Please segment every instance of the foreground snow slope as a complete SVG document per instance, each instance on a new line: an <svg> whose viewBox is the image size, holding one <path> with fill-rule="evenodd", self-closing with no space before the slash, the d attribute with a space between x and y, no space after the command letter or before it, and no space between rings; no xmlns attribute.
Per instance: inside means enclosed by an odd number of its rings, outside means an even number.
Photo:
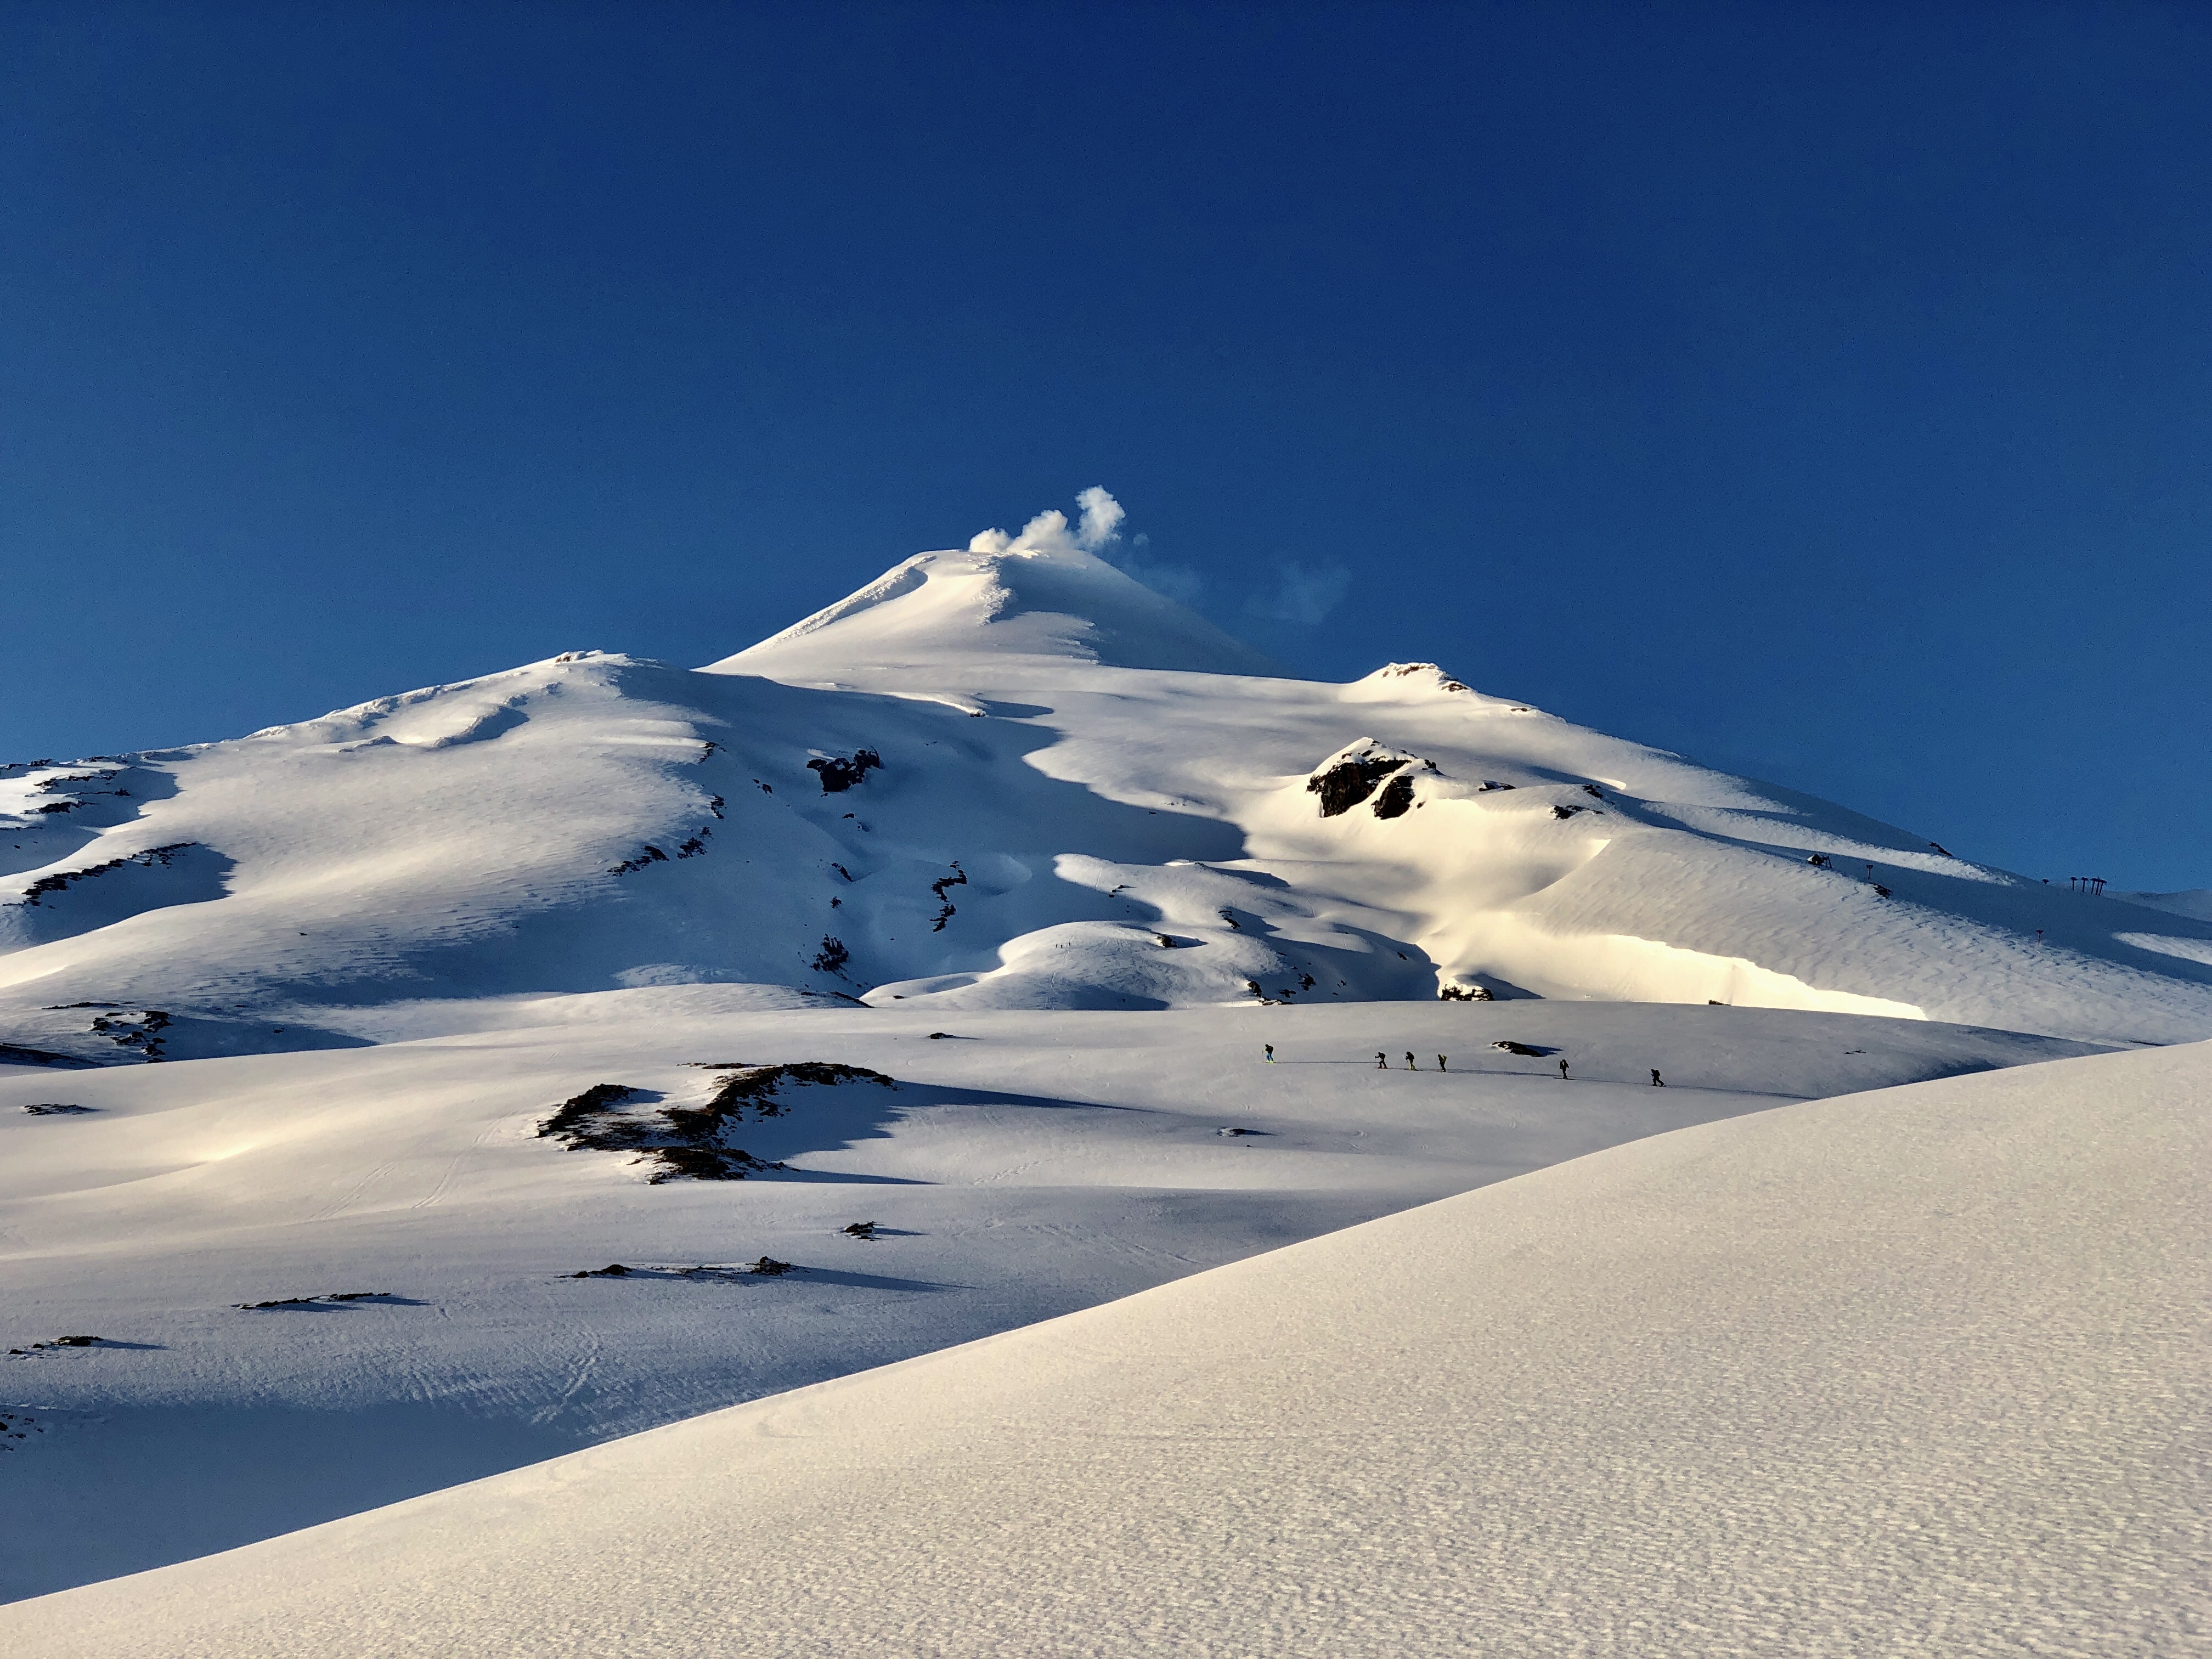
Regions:
<svg viewBox="0 0 2212 1659"><path fill-rule="evenodd" d="M2079 1045L1921 1022L1729 1008L1531 1002L959 1015L852 1007L736 987L685 987L385 1011L389 1040L372 1048L83 1070L0 1072L0 1601L204 1554L720 1407L1018 1327L1632 1139L1800 1098L2080 1053ZM734 1061L859 1066L894 1079L785 1088L773 1117L749 1109L713 1144L780 1164L743 1181L651 1181L658 1164L540 1134L558 1104L601 1083L628 1086L629 1121L703 1106ZM763 1255L794 1265L781 1277L742 1272ZM103 1339L85 1347L38 1347L65 1334ZM629 1275L574 1279L618 1261Z"/></svg>
<svg viewBox="0 0 2212 1659"><path fill-rule="evenodd" d="M2177 1654L2200 1650L2212 1611L2206 1313L2212 1217L2202 1202L2212 1053L2195 1048L2092 1058L1778 1109L1640 1141L997 1338L789 1394L224 1555L0 1611L0 1632L20 1650L56 1656L532 1655L1237 1655Z"/></svg>
<svg viewBox="0 0 2212 1659"><path fill-rule="evenodd" d="M348 1046L381 1038L391 1002L732 981L952 1008L1126 1008L1435 998L1442 992L1758 1006L1918 1017L2087 1038L2160 1042L2212 1036L2212 922L2200 915L2072 893L1984 866L1832 805L1734 777L1470 690L1430 665L1395 665L1346 685L1297 680L1092 555L1051 514L1022 533L912 559L845 601L702 672L589 652L379 701L229 742L82 763L0 768L0 1053L110 1061Z"/></svg>

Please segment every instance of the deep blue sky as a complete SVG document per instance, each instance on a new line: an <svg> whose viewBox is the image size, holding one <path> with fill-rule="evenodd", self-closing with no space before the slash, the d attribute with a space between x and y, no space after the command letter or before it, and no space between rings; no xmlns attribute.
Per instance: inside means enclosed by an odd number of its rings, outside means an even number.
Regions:
<svg viewBox="0 0 2212 1659"><path fill-rule="evenodd" d="M2197 6L1282 6L112 5L78 0L0 13L0 759L202 740L586 646L703 663L772 631L899 560L1106 485L1212 616L1308 674L1349 678L1390 659L1436 659L1482 689L1839 799L2018 870L2160 888L2212 884L2212 11ZM1324 597L1340 568L1345 596L1318 624L1285 619L1286 571Z"/></svg>

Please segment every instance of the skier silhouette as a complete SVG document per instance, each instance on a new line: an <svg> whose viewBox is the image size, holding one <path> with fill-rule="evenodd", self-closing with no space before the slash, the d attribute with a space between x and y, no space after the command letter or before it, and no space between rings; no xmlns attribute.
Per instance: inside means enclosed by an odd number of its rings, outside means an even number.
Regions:
<svg viewBox="0 0 2212 1659"><path fill-rule="evenodd" d="M1418 1070L1414 1057L1411 1051L1406 1051L1404 1058L1406 1061L1407 1068L1410 1071Z"/></svg>
<svg viewBox="0 0 2212 1659"><path fill-rule="evenodd" d="M1273 1063L1274 1059L1274 1052L1272 1043L1264 1045L1266 1060L1269 1063Z"/></svg>
<svg viewBox="0 0 2212 1659"><path fill-rule="evenodd" d="M1569 1073L1569 1061L1562 1057L1558 1062L1559 1071L1562 1080L1567 1080Z"/></svg>
<svg viewBox="0 0 2212 1659"><path fill-rule="evenodd" d="M1437 1057L1438 1072L1443 1073L1447 1071L1446 1058L1443 1054L1439 1054Z"/></svg>
<svg viewBox="0 0 2212 1659"><path fill-rule="evenodd" d="M1382 1051L1376 1051L1377 1069L1388 1069L1386 1055Z"/></svg>
<svg viewBox="0 0 2212 1659"><path fill-rule="evenodd" d="M1650 1072L1651 1086L1665 1086L1658 1068L1652 1068Z"/></svg>

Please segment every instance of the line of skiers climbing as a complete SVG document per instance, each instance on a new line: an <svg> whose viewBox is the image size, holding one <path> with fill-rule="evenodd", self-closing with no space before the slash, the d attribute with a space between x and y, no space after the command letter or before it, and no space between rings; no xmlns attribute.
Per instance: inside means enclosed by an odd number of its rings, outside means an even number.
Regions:
<svg viewBox="0 0 2212 1659"><path fill-rule="evenodd" d="M1570 1061L1562 1056L1556 1061L1561 1080L1570 1080ZM1659 1068L1650 1068L1650 1086L1666 1087ZM1413 1051L1404 1051L1405 1070L1418 1071L1418 1066ZM1386 1052L1377 1050L1375 1055L1377 1069L1390 1069ZM1274 1047L1272 1043L1262 1045L1267 1063L1273 1063L1275 1059ZM1448 1072L1447 1056L1439 1053L1436 1057L1437 1072Z"/></svg>

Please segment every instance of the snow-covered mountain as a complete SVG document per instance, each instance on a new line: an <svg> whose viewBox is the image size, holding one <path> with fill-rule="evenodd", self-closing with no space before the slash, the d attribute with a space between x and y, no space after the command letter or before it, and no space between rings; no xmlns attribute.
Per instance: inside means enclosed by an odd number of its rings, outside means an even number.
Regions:
<svg viewBox="0 0 2212 1659"><path fill-rule="evenodd" d="M2212 923L2190 914L2054 890L1821 801L1726 775L1471 689L1431 664L1394 664L1346 685L1298 680L1099 557L1098 495L1079 532L1056 514L905 562L845 600L702 671L586 650L204 746L3 769L0 799L0 1045L100 1062L355 1044L392 1036L427 1001L700 982L760 983L826 997L961 1008L1126 1008L1488 995L1741 1004L1922 1017L2082 1037L2160 1042L2212 1034Z"/></svg>
<svg viewBox="0 0 2212 1659"><path fill-rule="evenodd" d="M1023 1327L1640 1139L1836 1096L1835 1132L1791 1153L1803 1176L1868 1112L1885 1179L1915 1157L1869 1091L2066 1059L2118 1067L2170 1059L2101 1051L2212 1032L2212 924L2185 895L2097 898L2006 874L1859 817L1475 692L1430 665L1393 665L1345 686L1295 679L1105 561L1113 503L1096 492L1074 529L1057 514L911 561L817 617L697 672L589 651L191 749L4 769L0 810L0 1601L186 1559L693 1416ZM1376 1334L1320 1320L1297 1328L1357 1373ZM142 1632L155 1651L198 1650L182 1616Z"/></svg>

